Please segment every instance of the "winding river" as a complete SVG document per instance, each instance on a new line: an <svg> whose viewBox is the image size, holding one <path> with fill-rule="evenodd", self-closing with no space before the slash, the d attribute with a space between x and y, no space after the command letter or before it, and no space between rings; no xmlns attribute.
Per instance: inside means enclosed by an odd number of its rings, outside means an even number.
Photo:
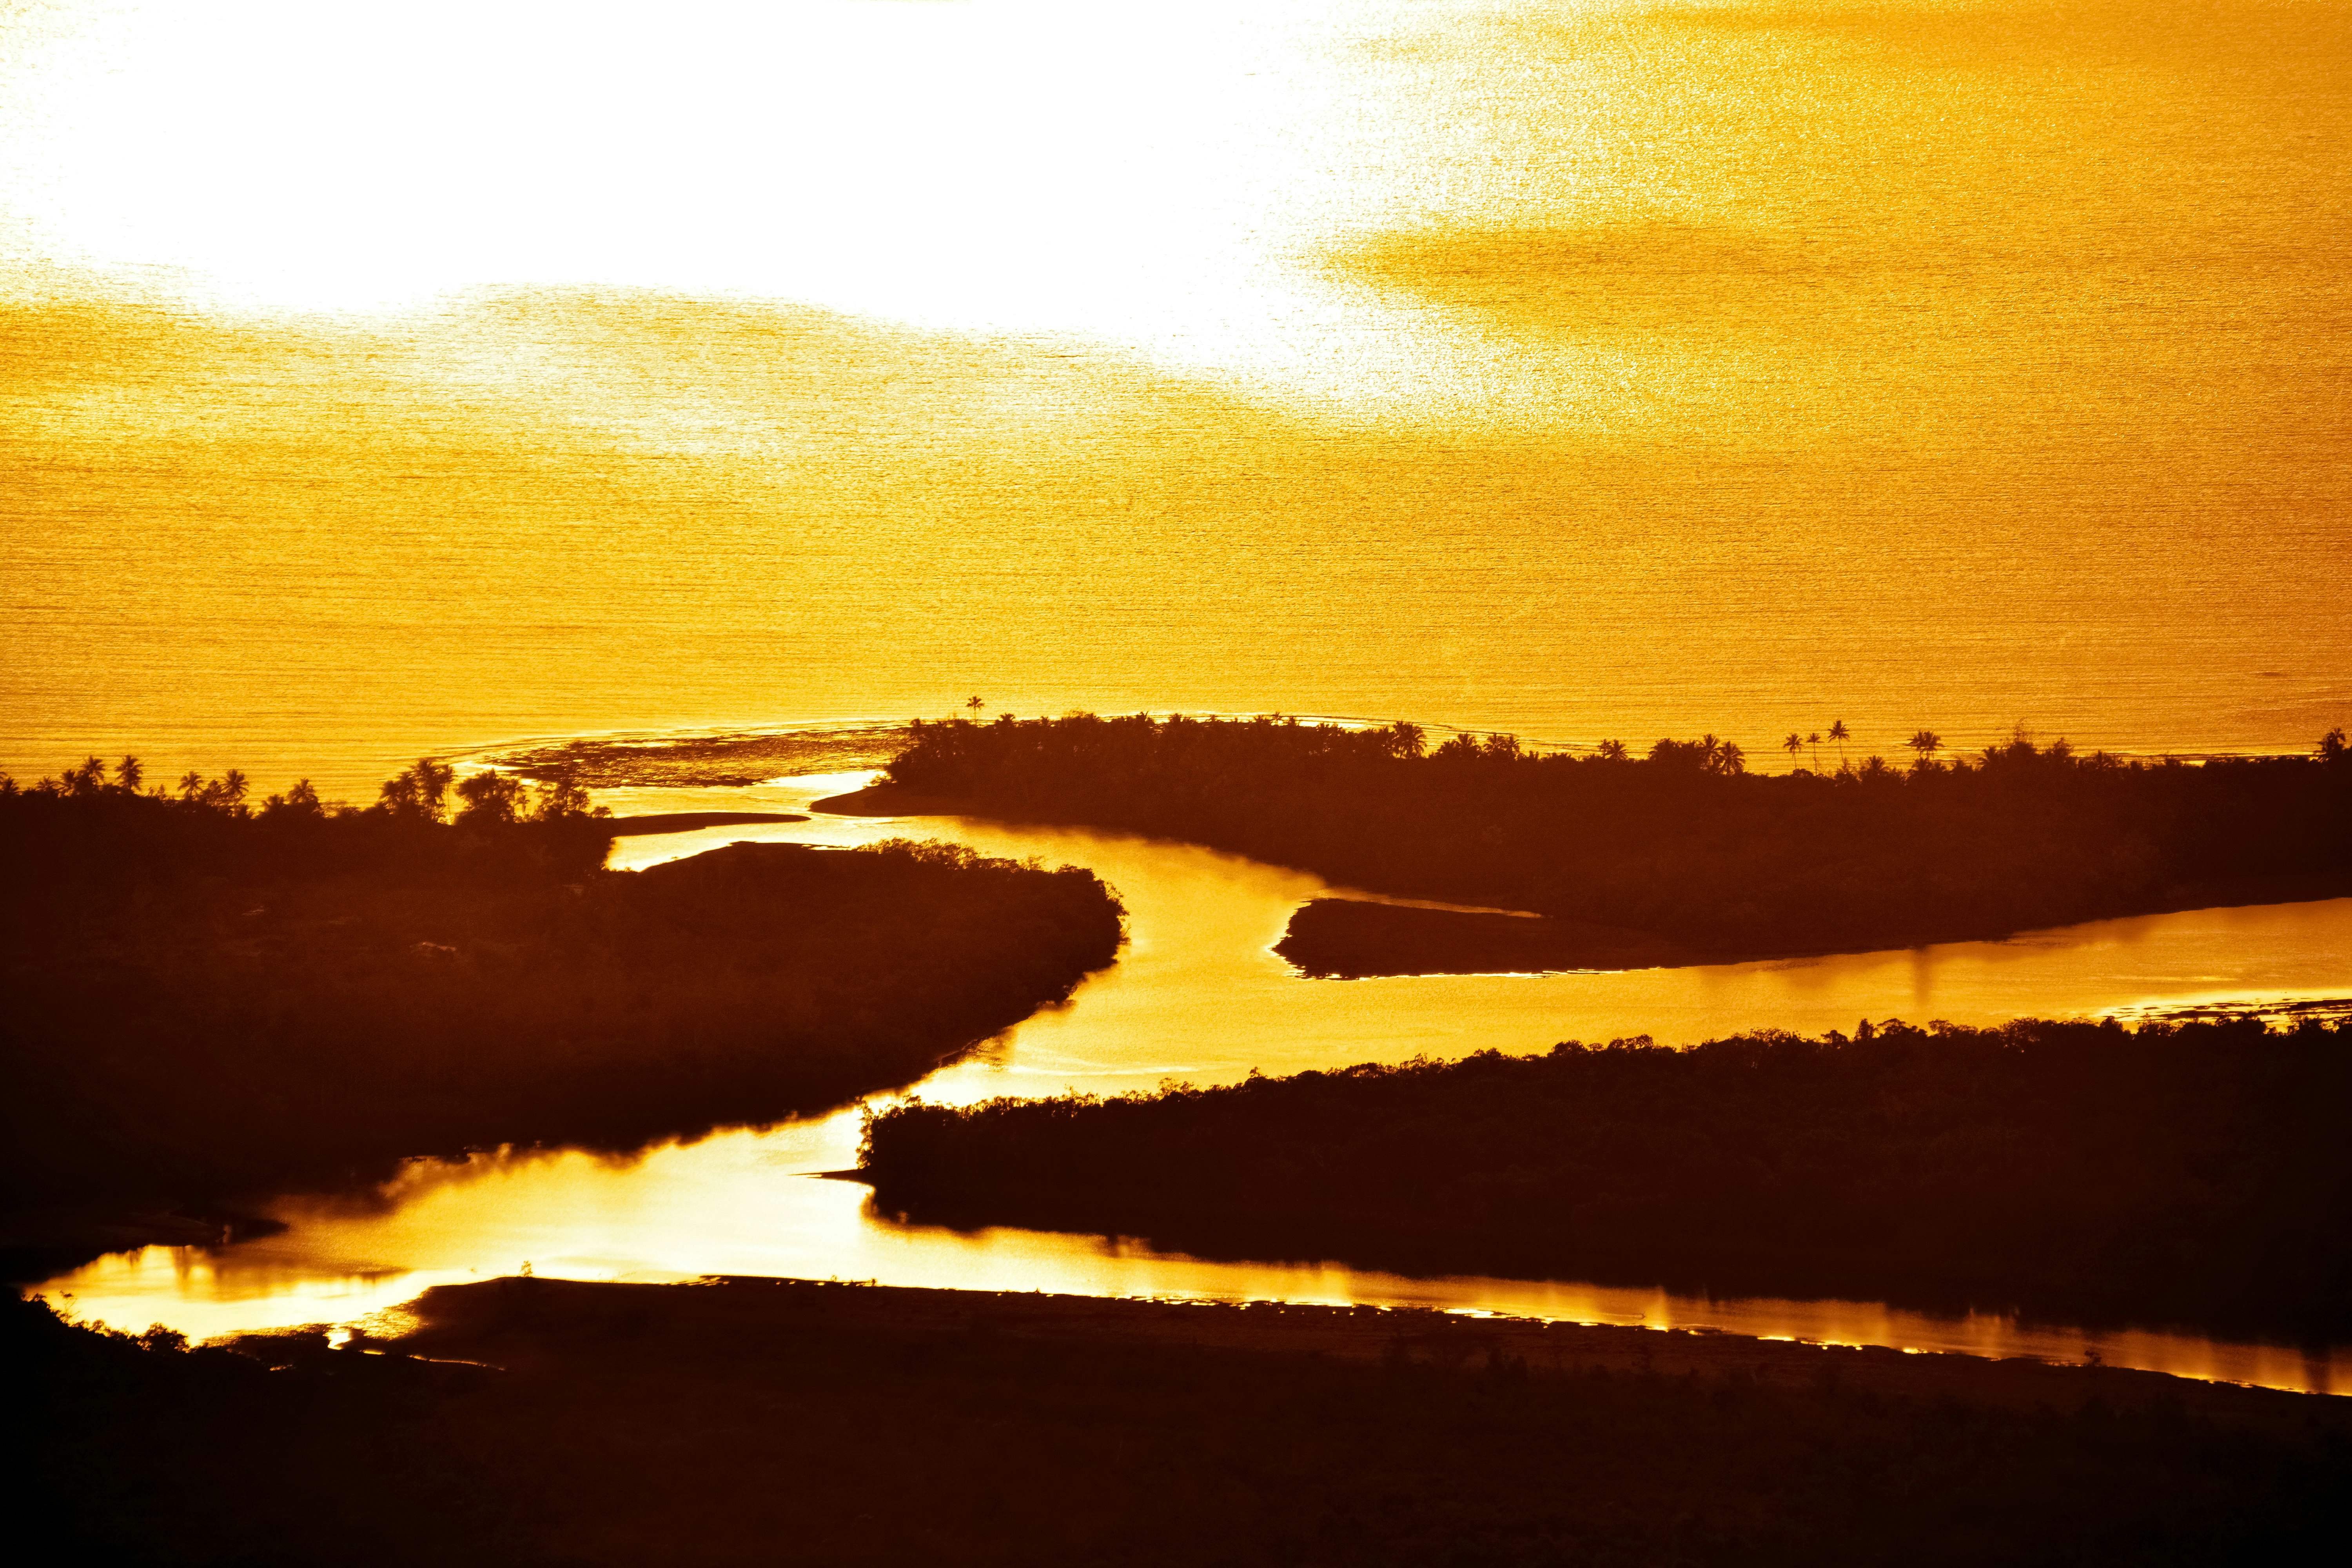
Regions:
<svg viewBox="0 0 2352 1568"><path fill-rule="evenodd" d="M196 1336L384 1314L429 1285L518 1271L579 1279L672 1280L720 1273L832 1278L950 1288L1403 1305L1978 1354L2103 1363L2294 1389L2352 1394L2352 1348L2225 1342L2155 1327L2094 1331L1989 1313L1940 1317L1873 1301L1721 1299L1570 1281L1406 1278L1313 1263L1218 1263L1100 1238L1000 1228L971 1233L895 1224L869 1211L863 1185L823 1176L855 1163L856 1110L769 1130L730 1131L614 1161L572 1152L478 1158L463 1165L419 1165L394 1190L362 1200L284 1202L284 1232L228 1247L152 1248L107 1258L43 1287L88 1319L134 1328L160 1321ZM2221 1004L2273 1006L2352 995L2352 900L2197 911L2107 921L1986 942L1796 961L1617 973L1306 981L1269 952L1297 904L1330 889L1317 877L1195 847L1119 836L949 818L872 819L817 816L806 822L622 839L613 864L635 868L750 837L852 846L898 835L953 839L984 853L1087 865L1117 889L1129 910L1130 946L1063 1007L1036 1016L916 1087L932 1101L1215 1082L1317 1067L1648 1034L1676 1044L1766 1026L1810 1033L1892 1016L1982 1025L2023 1015L2140 1016ZM615 811L797 810L869 777L838 774L786 779L750 789L600 791Z"/></svg>

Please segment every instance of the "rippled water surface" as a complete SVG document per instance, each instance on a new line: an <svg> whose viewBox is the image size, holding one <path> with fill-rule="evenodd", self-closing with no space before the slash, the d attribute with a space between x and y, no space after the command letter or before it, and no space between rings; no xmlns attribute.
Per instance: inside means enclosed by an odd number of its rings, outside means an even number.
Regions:
<svg viewBox="0 0 2352 1568"><path fill-rule="evenodd" d="M521 734L947 710L972 692L1025 714L1075 706L1363 714L1580 742L1720 732L1765 757L1784 734L1849 722L1861 756L1928 726L1969 747L2029 728L2118 750L2303 749L2352 715L2344 221L2352 201L2352 10L2289 0L1838 0L1835 4L1286 0L1216 5L697 7L652 36L560 26L423 52L372 32L313 71L288 55L336 39L257 25L69 0L39 12L95 17L82 54L1 53L0 195L63 257L115 258L130 273L0 266L0 766L39 773L91 749L358 791L418 752ZM415 176L397 222L364 205L372 181L279 181L295 149ZM605 81L623 82L655 181L614 181ZM481 69L509 110L438 128L347 101L479 103ZM315 122L268 128L266 108L300 80L335 83Z"/></svg>

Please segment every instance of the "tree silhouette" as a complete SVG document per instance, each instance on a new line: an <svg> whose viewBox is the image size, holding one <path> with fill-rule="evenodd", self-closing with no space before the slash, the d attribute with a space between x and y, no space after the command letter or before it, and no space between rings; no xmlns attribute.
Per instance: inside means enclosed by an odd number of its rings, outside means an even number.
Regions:
<svg viewBox="0 0 2352 1568"><path fill-rule="evenodd" d="M143 770L140 759L134 755L124 755L117 765L116 773L119 785L124 791L134 794L139 791L143 778Z"/></svg>
<svg viewBox="0 0 2352 1568"><path fill-rule="evenodd" d="M264 802L263 812L265 816L289 815L313 817L324 816L324 808L314 787L307 778L299 781L281 795L274 794Z"/></svg>
<svg viewBox="0 0 2352 1568"><path fill-rule="evenodd" d="M454 765L438 763L426 757L383 784L380 792L379 805L392 816L414 817L437 823L446 817L447 795L456 774Z"/></svg>
<svg viewBox="0 0 2352 1568"><path fill-rule="evenodd" d="M1918 754L1918 766L1926 766L1943 745L1939 736L1931 731L1923 728L1916 732L1906 744Z"/></svg>
<svg viewBox="0 0 2352 1568"><path fill-rule="evenodd" d="M1814 771L1818 772L1818 749L1822 737L1819 731L1808 732L1806 739L1806 744L1811 751L1814 767Z"/></svg>
<svg viewBox="0 0 2352 1568"><path fill-rule="evenodd" d="M983 708L984 700L981 695L972 695L966 700L962 706L976 718Z"/></svg>
<svg viewBox="0 0 2352 1568"><path fill-rule="evenodd" d="M1794 767L1796 759L1805 745L1804 738L1798 732L1791 731L1785 738L1782 743L1783 749L1789 752L1792 760L1792 772Z"/></svg>
<svg viewBox="0 0 2352 1568"><path fill-rule="evenodd" d="M107 767L100 758L91 754L80 766L67 771L63 776L63 786L68 794L79 795L100 793L106 788Z"/></svg>
<svg viewBox="0 0 2352 1568"><path fill-rule="evenodd" d="M550 822L578 818L611 816L610 807L599 805L592 806L587 792L567 773L542 784L538 795L536 814L539 820Z"/></svg>
<svg viewBox="0 0 2352 1568"><path fill-rule="evenodd" d="M1850 731L1843 720L1839 719L1833 721L1827 732L1829 739L1838 744L1841 757L1841 772L1844 770L1847 763L1845 743L1850 737Z"/></svg>
<svg viewBox="0 0 2352 1568"><path fill-rule="evenodd" d="M521 780L492 770L470 776L456 786L456 792L464 804L457 819L464 824L495 823L510 824L521 819L527 797L526 787Z"/></svg>

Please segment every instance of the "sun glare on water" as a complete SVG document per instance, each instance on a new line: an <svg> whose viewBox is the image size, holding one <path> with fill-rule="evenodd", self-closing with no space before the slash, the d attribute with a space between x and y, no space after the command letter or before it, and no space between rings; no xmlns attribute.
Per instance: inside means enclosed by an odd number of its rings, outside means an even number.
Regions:
<svg viewBox="0 0 2352 1568"><path fill-rule="evenodd" d="M1430 120L1428 68L1412 44L1444 9L1316 3L1106 6L1059 0L927 4L840 0L638 6L527 4L332 6L227 0L155 7L53 6L17 21L6 67L15 163L11 247L20 263L72 267L248 311L395 311L483 287L613 286L800 301L932 326L1087 335L1202 364L1298 370L1328 360L1336 338L1364 351L1412 321L1364 287L1336 282L1311 253L1334 233L1416 218L1462 132Z"/></svg>

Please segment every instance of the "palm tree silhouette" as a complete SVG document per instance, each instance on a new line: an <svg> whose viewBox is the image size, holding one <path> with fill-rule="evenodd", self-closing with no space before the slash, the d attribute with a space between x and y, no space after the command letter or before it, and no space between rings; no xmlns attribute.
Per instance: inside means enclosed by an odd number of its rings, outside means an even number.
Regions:
<svg viewBox="0 0 2352 1568"><path fill-rule="evenodd" d="M1931 760L1935 752L1940 750L1943 744L1939 737L1931 731L1922 728L1906 744L1919 754L1919 763L1923 766Z"/></svg>
<svg viewBox="0 0 2352 1568"><path fill-rule="evenodd" d="M1797 732L1791 731L1787 735L1782 743L1784 749L1790 754L1792 761L1792 772L1796 758L1805 745L1804 738Z"/></svg>
<svg viewBox="0 0 2352 1568"><path fill-rule="evenodd" d="M1811 749L1814 767L1814 771L1818 773L1818 747L1822 737L1818 731L1806 734L1806 744Z"/></svg>
<svg viewBox="0 0 2352 1568"><path fill-rule="evenodd" d="M1833 722L1827 732L1829 738L1839 744L1841 758L1841 771L1847 765L1844 743L1850 737L1850 731L1841 718Z"/></svg>

